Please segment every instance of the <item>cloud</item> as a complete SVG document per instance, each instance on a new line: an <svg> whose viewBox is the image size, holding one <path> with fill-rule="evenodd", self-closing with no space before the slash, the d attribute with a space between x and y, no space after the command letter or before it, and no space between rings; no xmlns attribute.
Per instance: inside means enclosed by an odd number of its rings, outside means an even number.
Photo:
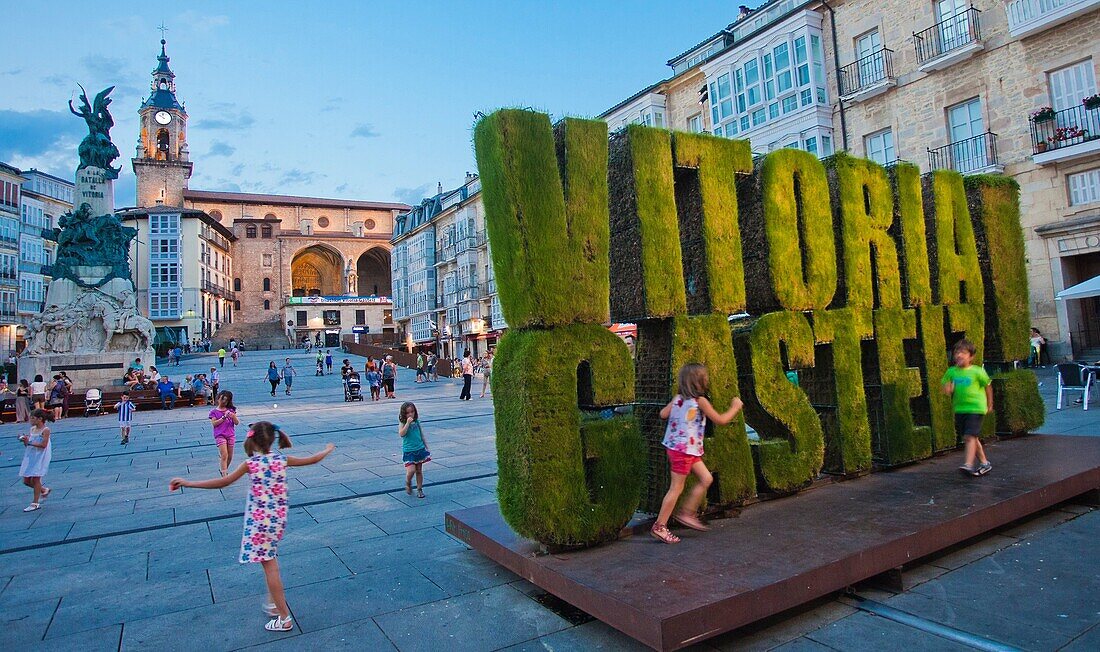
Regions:
<svg viewBox="0 0 1100 652"><path fill-rule="evenodd" d="M197 121L193 126L201 129L210 130L239 130L246 129L253 125L255 120L247 111L231 108L227 108L218 113L216 117L207 118Z"/></svg>
<svg viewBox="0 0 1100 652"><path fill-rule="evenodd" d="M24 68L15 68L10 70L0 71L0 76L18 76L24 72Z"/></svg>
<svg viewBox="0 0 1100 652"><path fill-rule="evenodd" d="M372 138L379 137L380 134L374 130L373 126L367 123L361 123L351 131L351 137Z"/></svg>
<svg viewBox="0 0 1100 652"><path fill-rule="evenodd" d="M68 76L60 74L52 74L42 79L43 83L61 88L76 88L76 83Z"/></svg>
<svg viewBox="0 0 1100 652"><path fill-rule="evenodd" d="M211 157L223 156L227 157L235 153L236 148L229 144L223 141L213 141L210 149L206 156Z"/></svg>
<svg viewBox="0 0 1100 652"><path fill-rule="evenodd" d="M226 192L242 192L241 186L237 183L231 180L223 178L219 178L212 181L211 185L206 189L208 190Z"/></svg>
<svg viewBox="0 0 1100 652"><path fill-rule="evenodd" d="M350 188L350 184L346 182L335 187L335 192L340 194L347 192Z"/></svg>
<svg viewBox="0 0 1100 652"><path fill-rule="evenodd" d="M98 54L84 56L80 61L90 73L104 79L126 79L125 64L121 59Z"/></svg>
<svg viewBox="0 0 1100 652"><path fill-rule="evenodd" d="M238 163L231 168L229 173L238 178L243 172L246 166L242 163Z"/></svg>
<svg viewBox="0 0 1100 652"><path fill-rule="evenodd" d="M188 10L176 16L176 24L196 32L207 32L230 24L230 18L226 15L211 15L190 10Z"/></svg>
<svg viewBox="0 0 1100 652"><path fill-rule="evenodd" d="M298 168L294 168L284 171L279 180L278 185L311 184L320 179L325 177L325 175L309 171L304 171Z"/></svg>
<svg viewBox="0 0 1100 652"><path fill-rule="evenodd" d="M413 188L402 187L393 189L393 197L399 202L411 205L418 205L424 198L435 195L436 184L429 182Z"/></svg>
<svg viewBox="0 0 1100 652"><path fill-rule="evenodd" d="M330 112L335 111L341 107L345 102L344 98L339 96L328 99L320 110L320 112Z"/></svg>
<svg viewBox="0 0 1100 652"><path fill-rule="evenodd" d="M67 152L75 169L77 159L76 146L85 133L85 124L79 119L64 111L37 110L27 111L0 110L0 160L9 161L18 158L50 157L60 152Z"/></svg>

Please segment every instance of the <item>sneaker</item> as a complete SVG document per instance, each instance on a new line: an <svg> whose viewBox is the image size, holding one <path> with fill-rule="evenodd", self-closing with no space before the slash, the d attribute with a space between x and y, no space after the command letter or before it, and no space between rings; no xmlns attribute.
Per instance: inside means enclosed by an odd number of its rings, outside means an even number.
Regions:
<svg viewBox="0 0 1100 652"><path fill-rule="evenodd" d="M974 475L979 476L987 474L991 471L992 467L991 463L987 461L987 462L980 464L976 469Z"/></svg>
<svg viewBox="0 0 1100 652"><path fill-rule="evenodd" d="M975 467L970 466L965 464L958 467L958 470L965 475L976 475L975 470L976 471Z"/></svg>

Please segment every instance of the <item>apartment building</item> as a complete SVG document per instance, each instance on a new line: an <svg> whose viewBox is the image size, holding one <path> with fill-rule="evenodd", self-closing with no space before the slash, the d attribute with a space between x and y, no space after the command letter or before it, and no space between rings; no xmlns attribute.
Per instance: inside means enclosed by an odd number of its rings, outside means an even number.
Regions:
<svg viewBox="0 0 1100 652"><path fill-rule="evenodd" d="M835 0L828 3L836 29L826 31L826 61L837 60L836 75L829 75L829 93L837 99L834 126L852 153L889 164L901 158L919 165L924 172L947 167L966 174L1002 172L1017 179L1021 187L1021 211L1027 247L1032 323L1047 336L1054 359L1069 357L1100 346L1100 300L1094 298L1065 301L1055 299L1056 292L1100 274L1100 103L1096 84L1100 45L1100 0L935 0Z"/></svg>
<svg viewBox="0 0 1100 652"><path fill-rule="evenodd" d="M501 314L485 227L485 216L480 193L481 187L478 175L468 174L462 186L426 199L409 212L398 216L393 237L393 266L395 319L405 334L406 349L429 348L448 358L460 357L467 348L476 356L484 355L494 345L507 327Z"/></svg>
<svg viewBox="0 0 1100 652"><path fill-rule="evenodd" d="M72 210L75 184L32 168L22 174L25 180L22 186L21 213L18 266L20 287L17 308L21 322L25 322L32 316L43 311L48 283L52 280L51 266L56 257L58 219L65 213Z"/></svg>
<svg viewBox="0 0 1100 652"><path fill-rule="evenodd" d="M18 267L22 184L24 180L19 169L0 162L0 345L8 351L15 351L20 322L17 309L17 302L20 289Z"/></svg>
<svg viewBox="0 0 1100 652"><path fill-rule="evenodd" d="M612 130L631 123L751 140L754 154L795 146L823 157L841 149L889 165L901 158L918 164L924 172L949 167L965 174L1005 173L1021 184L1021 209L1026 238L1033 324L1048 337L1053 358L1068 358L1100 347L1100 299L1056 300L1056 292L1100 274L1100 104L1096 82L1100 43L1100 0L834 0L828 1L774 0L753 11L744 11L724 29L667 62L673 73L602 114Z"/></svg>
<svg viewBox="0 0 1100 652"><path fill-rule="evenodd" d="M137 293L137 303L153 322L156 329L156 345L168 345L214 334L223 325L232 321L234 295L229 289L234 270L231 254L231 243L236 239L232 232L203 211L162 205L151 208L130 209L117 212L123 223L137 229L138 233L130 248L130 265Z"/></svg>
<svg viewBox="0 0 1100 652"><path fill-rule="evenodd" d="M600 115L612 131L630 123L751 140L754 153L763 153L782 147L796 147L824 157L834 152L835 145L831 95L828 81L823 32L825 20L824 13L805 0L779 0L752 12L742 11L737 20L709 38L667 61L673 75L647 88Z"/></svg>

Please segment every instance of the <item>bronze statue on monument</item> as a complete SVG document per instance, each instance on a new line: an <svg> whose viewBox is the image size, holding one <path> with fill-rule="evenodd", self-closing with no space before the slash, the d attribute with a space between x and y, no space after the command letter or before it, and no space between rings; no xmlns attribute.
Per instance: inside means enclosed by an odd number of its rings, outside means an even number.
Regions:
<svg viewBox="0 0 1100 652"><path fill-rule="evenodd" d="M90 103L82 86L80 111L69 102L70 111L86 121L89 131L78 148L80 162L76 174L76 208L58 219L60 230L52 281L48 287L45 310L27 324L27 346L19 360L19 376L26 378L65 370L81 386L101 385L122 377L127 362L135 357L153 359L154 324L138 312L128 255L130 243L136 236L137 230L123 225L114 213L113 182L120 170L110 166L120 153L111 141L109 132L114 123L108 109L112 87L102 90Z"/></svg>

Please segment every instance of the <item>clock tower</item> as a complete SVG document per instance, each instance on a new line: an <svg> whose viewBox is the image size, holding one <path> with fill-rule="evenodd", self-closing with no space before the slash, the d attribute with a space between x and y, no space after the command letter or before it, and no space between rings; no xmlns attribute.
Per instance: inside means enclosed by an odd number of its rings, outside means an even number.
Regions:
<svg viewBox="0 0 1100 652"><path fill-rule="evenodd" d="M169 59L165 51L166 41L161 39L162 50L157 59L159 65L152 71L151 93L139 109L140 131L135 156L132 160L133 170L137 179L137 207L152 207L158 204L183 207L183 192L192 173L193 164L189 160L189 152L186 139L187 114L185 108L176 98L175 76L168 66Z"/></svg>

